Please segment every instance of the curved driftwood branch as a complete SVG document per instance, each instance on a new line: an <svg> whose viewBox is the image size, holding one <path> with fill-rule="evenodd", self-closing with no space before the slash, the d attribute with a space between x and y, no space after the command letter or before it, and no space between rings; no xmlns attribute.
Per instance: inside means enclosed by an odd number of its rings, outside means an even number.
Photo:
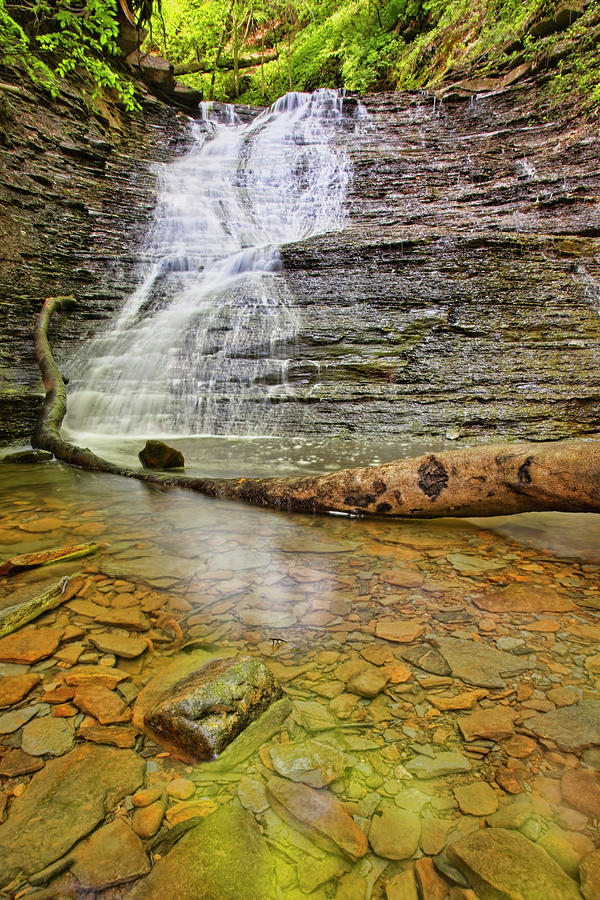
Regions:
<svg viewBox="0 0 600 900"><path fill-rule="evenodd" d="M115 474L165 486L176 486L197 491L209 496L237 500L287 511L318 513L341 512L350 514L424 518L504 515L529 511L554 510L581 512L600 512L600 440L491 445L442 452L380 465L299 478L233 479L208 479L122 468L102 459L93 453L62 440L60 429L66 410L66 387L48 344L47 329L53 313L73 305L73 297L47 298L38 319L35 332L35 346L47 393L32 440L33 446L50 451L60 460L79 467Z"/></svg>

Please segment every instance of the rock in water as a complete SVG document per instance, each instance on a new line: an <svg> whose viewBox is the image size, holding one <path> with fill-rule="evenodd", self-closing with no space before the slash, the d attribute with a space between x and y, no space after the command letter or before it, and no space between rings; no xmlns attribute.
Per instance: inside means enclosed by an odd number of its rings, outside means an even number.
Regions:
<svg viewBox="0 0 600 900"><path fill-rule="evenodd" d="M31 874L39 871L66 854L76 842L90 833L120 799L134 792L142 783L145 763L135 753L100 746L82 745L65 755L48 761L43 769L34 775L25 792L14 800L7 820L0 828L0 885L5 885L21 871Z"/></svg>
<svg viewBox="0 0 600 900"><path fill-rule="evenodd" d="M138 457L145 468L160 469L167 469L184 467L184 458L182 453L176 449L169 446L162 441L152 440L148 440L144 448L138 455Z"/></svg>
<svg viewBox="0 0 600 900"><path fill-rule="evenodd" d="M158 742L187 761L198 761L211 759L222 752L248 725L256 719L275 701L283 696L283 691L264 664L258 660L248 656L214 660L172 685L156 704L145 713L144 722Z"/></svg>
<svg viewBox="0 0 600 900"><path fill-rule="evenodd" d="M128 900L152 900L177 896L178 900L264 900L277 896L274 881L274 862L267 843L261 834L252 814L235 804L230 804L221 808L182 837L164 858L159 860L150 874L136 885L128 896Z"/></svg>
<svg viewBox="0 0 600 900"><path fill-rule="evenodd" d="M466 877L469 883L482 900L561 900L581 900L581 895L576 884L548 854L517 832L498 828L491 828L478 831L449 846L448 857Z"/></svg>

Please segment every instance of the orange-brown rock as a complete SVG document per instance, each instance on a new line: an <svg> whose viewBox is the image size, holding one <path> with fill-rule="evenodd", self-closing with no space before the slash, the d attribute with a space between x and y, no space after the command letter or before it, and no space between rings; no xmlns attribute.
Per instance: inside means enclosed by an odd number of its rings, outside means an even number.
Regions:
<svg viewBox="0 0 600 900"><path fill-rule="evenodd" d="M72 701L80 710L94 717L102 725L107 725L131 721L131 712L123 698L101 684L88 684L79 686Z"/></svg>
<svg viewBox="0 0 600 900"><path fill-rule="evenodd" d="M30 664L37 662L52 655L59 645L63 633L62 629L47 627L25 628L0 639L0 661L6 662Z"/></svg>
<svg viewBox="0 0 600 900"><path fill-rule="evenodd" d="M17 675L0 678L0 708L4 708L9 707L21 701L41 680L41 676L37 674L27 674Z"/></svg>

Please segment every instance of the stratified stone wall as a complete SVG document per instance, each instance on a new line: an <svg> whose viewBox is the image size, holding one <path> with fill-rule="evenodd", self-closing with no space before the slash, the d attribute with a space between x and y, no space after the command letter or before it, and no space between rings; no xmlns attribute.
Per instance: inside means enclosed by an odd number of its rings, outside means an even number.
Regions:
<svg viewBox="0 0 600 900"><path fill-rule="evenodd" d="M19 94L2 92L0 119L0 443L29 439L42 391L33 349L33 325L44 298L53 294L76 294L79 309L56 329L55 345L59 358L66 341L82 340L127 296L139 275L139 252L155 205L156 164L171 158L186 145L187 117L148 97L142 116L124 117L115 106L104 102L98 107L85 102L81 92L69 85L55 102L28 83L18 84Z"/></svg>
<svg viewBox="0 0 600 900"><path fill-rule="evenodd" d="M473 440L507 437L548 439L596 432L600 427L600 144L598 130L575 117L558 119L543 108L536 85L524 85L496 94L442 104L420 94L379 94L364 98L369 116L347 143L355 171L349 201L348 230L285 248L284 266L301 310L302 332L288 372L303 406L291 402L288 418L310 431L429 441L459 434ZM347 119L349 134L357 122Z"/></svg>

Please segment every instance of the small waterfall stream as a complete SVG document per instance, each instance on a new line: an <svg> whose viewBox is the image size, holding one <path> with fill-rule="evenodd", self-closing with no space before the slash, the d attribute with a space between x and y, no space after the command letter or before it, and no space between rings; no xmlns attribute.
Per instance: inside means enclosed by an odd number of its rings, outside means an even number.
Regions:
<svg viewBox="0 0 600 900"><path fill-rule="evenodd" d="M102 435L136 435L265 434L276 429L277 401L285 391L286 360L297 333L297 315L280 269L279 246L342 226L350 170L348 158L336 139L343 101L336 91L320 90L312 94L289 93L247 125L241 124L230 107L225 122L211 122L209 106L203 107L204 121L192 123L193 149L162 173L155 219L145 259L143 280L109 327L87 344L75 368L80 373L71 390L66 426L72 432Z"/></svg>

